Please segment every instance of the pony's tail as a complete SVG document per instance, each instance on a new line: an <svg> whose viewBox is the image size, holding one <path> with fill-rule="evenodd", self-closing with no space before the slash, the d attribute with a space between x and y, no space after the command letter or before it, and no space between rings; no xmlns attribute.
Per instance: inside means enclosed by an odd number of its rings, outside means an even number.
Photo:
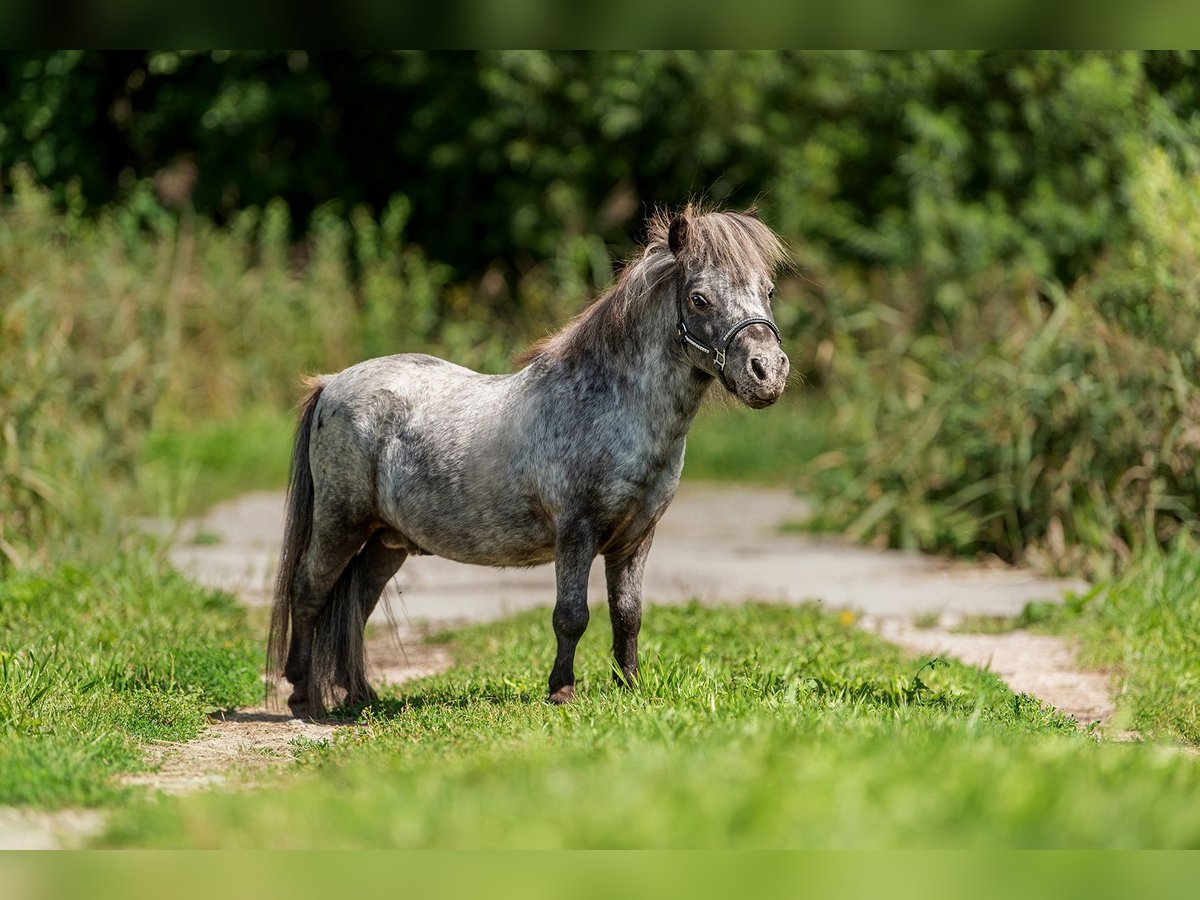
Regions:
<svg viewBox="0 0 1200 900"><path fill-rule="evenodd" d="M366 621L362 598L365 569L364 554L361 550L342 571L315 623L310 680L310 703L316 713L322 712L326 706L341 702L351 706L375 701L376 696L367 679L364 637Z"/></svg>
<svg viewBox="0 0 1200 900"><path fill-rule="evenodd" d="M313 519L314 489L309 459L309 447L314 411L324 386L324 379L317 377L307 381L309 391L301 402L291 462L282 547L276 576L267 651L267 675L268 693L282 675L288 650L294 597L293 593L296 570L310 540Z"/></svg>

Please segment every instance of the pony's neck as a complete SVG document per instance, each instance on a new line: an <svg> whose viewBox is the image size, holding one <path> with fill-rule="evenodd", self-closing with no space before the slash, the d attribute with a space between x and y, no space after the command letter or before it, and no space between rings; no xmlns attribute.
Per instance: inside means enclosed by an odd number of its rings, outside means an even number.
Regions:
<svg viewBox="0 0 1200 900"><path fill-rule="evenodd" d="M602 359L594 357L592 361L605 367L630 415L644 417L652 432L666 440L683 440L713 378L692 366L677 337L678 312L675 281L671 279L659 287L640 309L641 314L628 320L619 337L605 348Z"/></svg>

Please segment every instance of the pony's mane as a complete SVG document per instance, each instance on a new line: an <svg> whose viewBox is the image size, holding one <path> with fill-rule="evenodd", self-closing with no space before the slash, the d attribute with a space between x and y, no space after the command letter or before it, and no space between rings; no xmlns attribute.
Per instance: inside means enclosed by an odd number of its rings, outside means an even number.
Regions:
<svg viewBox="0 0 1200 900"><path fill-rule="evenodd" d="M727 272L734 281L748 281L763 274L770 276L789 258L780 238L750 210L744 213L702 209L690 203L675 215L661 209L654 212L647 222L645 241L639 251L624 264L614 283L557 333L543 337L513 359L521 367L544 355L568 359L590 348L607 346L622 334L629 321L642 311L660 287L676 277L681 268L717 267ZM671 249L673 223L683 223L677 234L678 254Z"/></svg>

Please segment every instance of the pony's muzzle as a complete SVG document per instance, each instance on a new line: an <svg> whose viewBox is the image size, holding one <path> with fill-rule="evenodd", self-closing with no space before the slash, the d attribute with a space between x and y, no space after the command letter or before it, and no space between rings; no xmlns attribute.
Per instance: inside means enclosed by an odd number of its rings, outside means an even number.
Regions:
<svg viewBox="0 0 1200 900"><path fill-rule="evenodd" d="M790 370L790 362L786 354L779 347L762 348L748 356L743 374L745 389L737 392L743 401L753 408L761 408L773 404L783 393Z"/></svg>

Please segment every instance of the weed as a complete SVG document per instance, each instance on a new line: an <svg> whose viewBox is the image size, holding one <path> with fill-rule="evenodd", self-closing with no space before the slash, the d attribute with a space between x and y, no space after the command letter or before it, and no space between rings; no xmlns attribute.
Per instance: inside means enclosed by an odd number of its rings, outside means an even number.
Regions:
<svg viewBox="0 0 1200 900"><path fill-rule="evenodd" d="M1196 635L1200 633L1200 552L1190 539L1180 539L1166 552L1148 551L1122 577L1075 598L1059 611L1053 626L1082 638L1084 664L1114 669L1116 675L1119 712L1127 714L1130 725L1146 736L1170 738L1194 744L1200 742L1200 656L1196 652Z"/></svg>

